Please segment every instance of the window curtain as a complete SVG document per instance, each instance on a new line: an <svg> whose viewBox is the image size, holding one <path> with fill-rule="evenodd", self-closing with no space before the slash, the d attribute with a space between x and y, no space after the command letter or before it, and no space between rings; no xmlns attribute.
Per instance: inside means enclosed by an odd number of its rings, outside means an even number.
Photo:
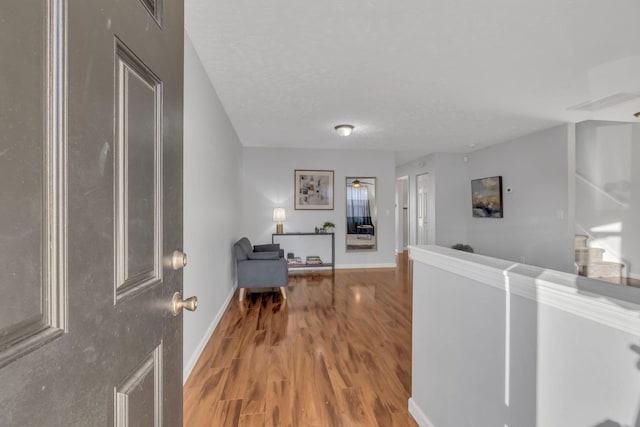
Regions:
<svg viewBox="0 0 640 427"><path fill-rule="evenodd" d="M347 189L347 234L374 234L373 228L362 229L358 229L358 226L363 225L373 225L371 214L367 187L363 186L356 188L349 186Z"/></svg>

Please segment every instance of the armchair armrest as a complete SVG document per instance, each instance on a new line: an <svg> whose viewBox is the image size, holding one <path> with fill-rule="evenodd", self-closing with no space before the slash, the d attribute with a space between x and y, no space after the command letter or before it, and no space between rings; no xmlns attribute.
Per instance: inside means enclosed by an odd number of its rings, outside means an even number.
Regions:
<svg viewBox="0 0 640 427"><path fill-rule="evenodd" d="M267 251L263 252L251 252L247 254L248 259L251 260L276 260L280 258L279 253L280 252L274 251L265 252Z"/></svg>

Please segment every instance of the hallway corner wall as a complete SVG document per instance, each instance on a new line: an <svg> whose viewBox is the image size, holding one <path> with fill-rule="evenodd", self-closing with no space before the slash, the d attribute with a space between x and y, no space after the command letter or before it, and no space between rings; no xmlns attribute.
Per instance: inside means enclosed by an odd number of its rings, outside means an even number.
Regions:
<svg viewBox="0 0 640 427"><path fill-rule="evenodd" d="M241 218L237 213L242 211L241 185L242 149L240 141L220 101L189 36L185 33L184 87L184 250L188 255L188 265L184 271L184 297L195 295L199 297L199 309L192 313L184 313L183 382L186 380L219 320L235 290L235 267L231 249L234 242L241 236Z"/></svg>

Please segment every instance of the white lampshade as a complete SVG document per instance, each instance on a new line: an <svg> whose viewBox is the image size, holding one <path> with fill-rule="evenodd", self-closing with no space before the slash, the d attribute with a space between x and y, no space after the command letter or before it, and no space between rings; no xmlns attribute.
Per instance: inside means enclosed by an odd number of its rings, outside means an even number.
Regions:
<svg viewBox="0 0 640 427"><path fill-rule="evenodd" d="M286 216L285 209L280 207L281 208L274 208L273 211L273 221L277 223L280 223L286 220Z"/></svg>

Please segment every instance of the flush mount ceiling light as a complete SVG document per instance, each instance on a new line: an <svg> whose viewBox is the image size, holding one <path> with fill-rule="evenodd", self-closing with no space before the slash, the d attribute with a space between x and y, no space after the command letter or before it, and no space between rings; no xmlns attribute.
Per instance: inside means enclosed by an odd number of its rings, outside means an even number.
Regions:
<svg viewBox="0 0 640 427"><path fill-rule="evenodd" d="M335 126L335 130L338 135L341 136L349 136L352 132L354 128L354 126L346 124L341 124L343 125L339 125Z"/></svg>

